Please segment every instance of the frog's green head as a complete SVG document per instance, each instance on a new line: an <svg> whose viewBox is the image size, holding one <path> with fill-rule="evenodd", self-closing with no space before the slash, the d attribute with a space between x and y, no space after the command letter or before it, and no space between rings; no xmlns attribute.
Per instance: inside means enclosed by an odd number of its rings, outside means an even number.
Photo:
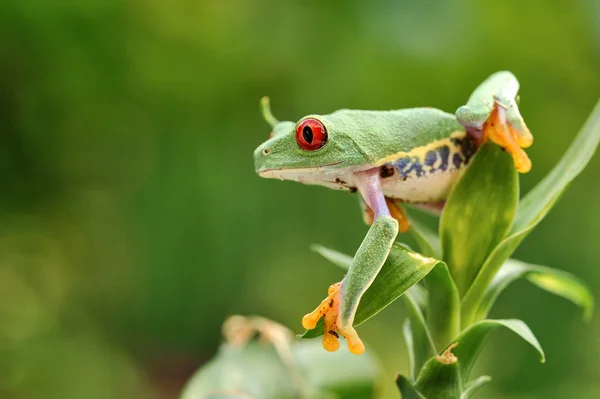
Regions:
<svg viewBox="0 0 600 399"><path fill-rule="evenodd" d="M339 181L343 182L346 175L352 166L364 165L365 161L364 156L350 136L346 134L336 118L330 116L310 115L302 118L296 123L287 121L279 122L271 114L267 97L263 98L261 102L264 119L274 128L269 138L254 151L255 168L258 174L263 177L297 181L309 184L318 184L342 188Z"/></svg>

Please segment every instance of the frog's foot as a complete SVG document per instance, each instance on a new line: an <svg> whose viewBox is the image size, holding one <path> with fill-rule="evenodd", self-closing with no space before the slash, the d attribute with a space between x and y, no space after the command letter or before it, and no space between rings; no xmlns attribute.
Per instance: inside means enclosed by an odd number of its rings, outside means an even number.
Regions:
<svg viewBox="0 0 600 399"><path fill-rule="evenodd" d="M343 327L339 320L340 312L341 297L342 293L341 282L330 285L328 291L328 295L314 311L304 316L302 320L302 326L308 330L314 329L322 316L324 319L324 326L323 347L328 351L333 352L339 350L339 344L338 339L340 334L347 340L349 351L354 354L363 354L365 347L354 328L351 326Z"/></svg>
<svg viewBox="0 0 600 399"><path fill-rule="evenodd" d="M391 215L398 223L399 231L403 233L407 232L410 228L410 223L406 212L402 206L397 203L394 199L388 198L386 196L385 200Z"/></svg>
<svg viewBox="0 0 600 399"><path fill-rule="evenodd" d="M533 138L528 128L526 127L516 109L516 104L513 100L507 104L496 97L494 108L483 127L483 140L488 139L503 148L510 153L513 158L516 169L521 173L527 173L531 168L531 161L523 149L528 147L533 143Z"/></svg>

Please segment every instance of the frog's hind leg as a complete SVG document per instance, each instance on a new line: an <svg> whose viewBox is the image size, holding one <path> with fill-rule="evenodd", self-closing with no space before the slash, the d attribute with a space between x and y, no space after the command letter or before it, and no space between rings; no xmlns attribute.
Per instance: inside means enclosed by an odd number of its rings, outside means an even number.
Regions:
<svg viewBox="0 0 600 399"><path fill-rule="evenodd" d="M476 141L479 144L489 140L505 149L512 156L517 170L522 173L528 172L531 168L531 161L523 149L529 147L533 142L533 138L520 113L517 104L517 94L519 87L519 83L512 73L504 71L494 74L485 81L474 91L466 105L459 108L456 112L456 118Z"/></svg>

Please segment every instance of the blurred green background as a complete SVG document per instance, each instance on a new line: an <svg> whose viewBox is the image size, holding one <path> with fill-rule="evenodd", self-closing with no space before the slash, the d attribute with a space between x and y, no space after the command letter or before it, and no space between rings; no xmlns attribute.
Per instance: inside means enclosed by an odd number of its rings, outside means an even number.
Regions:
<svg viewBox="0 0 600 399"><path fill-rule="evenodd" d="M521 178L523 191L528 190L554 165L576 133L600 94L600 3L594 0L410 1L175 0L171 1L59 0L0 1L0 399L63 398L174 398L189 375L217 351L221 324L228 313L262 314L300 331L300 318L321 300L329 284L342 278L340 272L307 249L316 242L348 252L355 250L366 232L354 196L322 188L260 179L254 174L252 150L270 134L257 109L262 95L271 95L273 112L280 119L296 120L307 113L328 113L340 108L390 109L432 105L452 112L465 101L476 85L495 70L510 69L521 81L521 111L537 141L529 151L534 170ZM573 305L519 282L500 300L492 316L524 318L547 351L548 363L542 366L531 349L508 333L497 334L479 362L480 371L495 377L483 395L488 398L600 398L600 320L585 325ZM600 297L600 159L598 155L545 221L516 253L520 259L565 269L584 278ZM391 381L396 371L407 371L407 359L401 333L404 310L398 301L360 329L372 352L379 355ZM385 397L399 398L390 386Z"/></svg>

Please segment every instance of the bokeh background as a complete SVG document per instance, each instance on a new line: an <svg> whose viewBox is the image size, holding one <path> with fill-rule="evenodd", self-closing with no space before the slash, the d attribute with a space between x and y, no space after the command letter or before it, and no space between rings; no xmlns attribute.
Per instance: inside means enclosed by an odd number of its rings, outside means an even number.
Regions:
<svg viewBox="0 0 600 399"><path fill-rule="evenodd" d="M316 242L351 253L366 234L354 196L326 189L257 178L251 152L270 132L258 111L258 98L269 94L276 117L295 121L307 113L327 113L340 108L389 109L432 105L452 112L465 101L474 87L495 70L510 69L521 81L521 110L537 141L529 151L535 168L520 179L526 192L557 162L600 95L600 2L593 0L416 1L160 0L4 0L0 2L0 399L74 398L175 398L187 376L216 352L220 339L220 324L231 313L262 314L300 331L300 317L318 303L330 283L341 278L340 272L307 249ZM497 333L479 361L479 370L495 377L482 396L489 398L600 398L600 318L586 326L574 306L524 283L517 283L499 300L493 316L522 318L530 325L547 352L548 364L542 365L533 351L509 333ZM527 239L516 255L523 260L562 268L583 277L600 297L600 154L574 183L542 225ZM407 372L407 357L400 331L405 312L398 301L360 329L372 352L379 356L391 382L396 371ZM389 386L385 398L400 397Z"/></svg>

